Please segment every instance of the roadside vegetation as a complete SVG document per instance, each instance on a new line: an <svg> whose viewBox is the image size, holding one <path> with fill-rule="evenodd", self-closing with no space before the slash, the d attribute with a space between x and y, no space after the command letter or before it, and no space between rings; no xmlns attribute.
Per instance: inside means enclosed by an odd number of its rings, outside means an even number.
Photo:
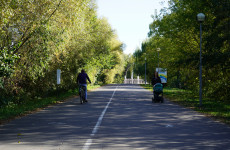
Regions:
<svg viewBox="0 0 230 150"><path fill-rule="evenodd" d="M76 82L77 76L81 69L85 69L94 85L117 83L122 83L125 76L129 78L138 76L143 79L145 78L145 63L146 65L146 77L149 83L157 67L166 68L168 73L168 80L167 85L174 88L165 88L165 95L170 99L175 102L216 117L229 123L230 83L230 16L230 4L228 0L208 0L204 1L196 0L170 0L167 8L162 9L160 14L152 15L153 21L149 26L148 38L142 42L142 46L135 51L133 55L126 55L123 53L124 45L118 38L115 32L105 18L100 18L97 14L97 6L94 0L38 0L34 1L28 0L5 0L0 2L0 116L0 120L23 114L59 101L76 93ZM201 12L205 14L206 18L203 24L203 40L202 44L203 60L203 70L202 74L203 84L203 107L198 107L199 79L200 25L196 19L196 15ZM57 85L57 79L56 75L57 69L61 69L61 84ZM60 93L60 99L55 97L55 93ZM159 54L156 49L160 49Z"/></svg>
<svg viewBox="0 0 230 150"><path fill-rule="evenodd" d="M133 56L133 61L134 79L138 76L143 79L145 78L145 63L147 67L146 72L147 83L148 81L150 83L155 71L157 67L167 69L167 86L173 88L164 88L164 95L172 101L214 117L228 123L230 122L230 73L230 23L230 4L229 0L224 0L220 1L214 0L208 0L204 1L196 0L170 0L167 8L161 10L161 13L153 16L153 21L149 26L148 38L142 42L142 47L136 50ZM196 19L197 14L204 13L206 17L202 25L202 90L203 104L201 108L199 105L199 89L200 41L200 24Z"/></svg>
<svg viewBox="0 0 230 150"><path fill-rule="evenodd" d="M83 69L88 73L93 85L109 84L115 82L119 83L123 81L124 77L124 71L130 57L123 53L124 44L119 41L115 31L110 25L106 19L97 15L97 6L95 1L89 0L38 0L34 1L28 0L5 0L0 2L0 97L0 120L9 118L26 113L53 103L57 103L60 99L64 99L76 93L76 82L78 73ZM61 69L61 84L57 86L57 69ZM54 97L56 93L61 93L58 98Z"/></svg>
<svg viewBox="0 0 230 150"><path fill-rule="evenodd" d="M75 90L77 77L78 73L83 69L87 72L93 84L107 84L115 82L122 82L123 78L123 74L128 56L123 53L123 43L119 41L115 31L111 27L105 18L101 18L97 16L97 7L95 1L89 0L39 0L35 1L27 0L5 0L0 2L0 93L0 109L16 106L26 103L30 105L37 103L39 98L46 98L58 91L62 93L67 93ZM57 86L57 69L61 69L61 84Z"/></svg>
<svg viewBox="0 0 230 150"><path fill-rule="evenodd" d="M15 119L15 118L30 114L31 113L38 111L48 106L51 106L56 104L61 103L65 101L75 97L79 95L78 90L79 89L73 89L75 90L70 90L66 92L60 92L58 91L52 95L49 96L44 98L38 97L37 97L33 99L34 100L30 99L25 100L19 104L15 103L9 103L9 104L2 107L1 106L0 113L0 124L5 123L11 120L11 119ZM88 85L87 89L89 90L89 91L94 89L100 87L100 85ZM79 103L81 102L76 102Z"/></svg>
<svg viewBox="0 0 230 150"><path fill-rule="evenodd" d="M230 91L229 93L230 85L230 30L230 2L227 0L220 1L214 0L199 1L201 0L169 0L169 7L162 10L160 14L153 16L154 21L150 24L149 37L142 43L142 47L136 51L133 55L135 65L134 68L135 76L140 75L144 80L145 70L145 59L146 57L147 75L147 80L150 81L159 63L159 68L166 68L168 73L168 86L191 91L196 96L199 91L199 75L200 55L199 57L200 49L200 24L196 19L197 14L204 13L206 17L204 22L202 24L202 68L203 96L218 101L230 101ZM160 47L159 56L157 50Z"/></svg>
<svg viewBox="0 0 230 150"><path fill-rule="evenodd" d="M227 101L222 102L224 101L213 100L209 98L205 97L203 98L202 103L202 107L199 107L199 95L194 95L192 91L182 89L166 87L163 91L164 91L164 98L168 99L170 101L180 105L194 110L204 114L209 117L214 118L212 119L218 120L227 124L230 125L230 103ZM151 85L143 85L141 86L151 91L153 91L153 89Z"/></svg>

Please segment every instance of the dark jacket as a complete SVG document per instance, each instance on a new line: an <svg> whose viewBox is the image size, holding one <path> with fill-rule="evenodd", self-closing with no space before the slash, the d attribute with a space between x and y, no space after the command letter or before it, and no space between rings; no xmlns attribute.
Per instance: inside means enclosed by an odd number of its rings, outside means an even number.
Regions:
<svg viewBox="0 0 230 150"><path fill-rule="evenodd" d="M153 77L152 80L152 85L155 85L157 83L161 83L161 81L160 77L156 77L158 78Z"/></svg>
<svg viewBox="0 0 230 150"><path fill-rule="evenodd" d="M82 72L84 73L80 73L77 78L77 83L82 84L87 84L86 79L91 83L91 81L86 73Z"/></svg>

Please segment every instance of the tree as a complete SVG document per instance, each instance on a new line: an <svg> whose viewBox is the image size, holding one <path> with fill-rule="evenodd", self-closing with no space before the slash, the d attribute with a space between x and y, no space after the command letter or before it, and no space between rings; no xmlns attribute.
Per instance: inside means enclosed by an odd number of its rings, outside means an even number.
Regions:
<svg viewBox="0 0 230 150"><path fill-rule="evenodd" d="M141 54L146 53L151 57L147 58L147 62L148 66L156 66L156 47L161 47L160 58L160 65L167 68L169 73L169 85L190 89L197 93L198 89L199 61L199 24L195 18L198 13L202 12L206 15L206 19L203 25L203 75L204 87L203 91L206 96L215 97L220 100L226 99L229 95L226 89L229 89L228 80L229 82L229 43L229 26L230 22L229 13L230 3L227 1L208 0L204 1L193 0L195 1L185 0L181 1L177 0L171 0L167 9L162 10L160 15L154 18L154 21L150 24L149 39L143 43L143 46L141 50ZM147 69L151 71L151 68Z"/></svg>
<svg viewBox="0 0 230 150"><path fill-rule="evenodd" d="M41 96L45 96L52 93L57 89L56 80L56 69L62 69L62 83L59 88L64 91L76 88L76 78L79 71L83 68L87 70L93 82L98 82L101 76L105 76L103 82L108 83L113 82L115 77L119 76L123 70L124 62L122 47L122 43L117 38L111 27L105 18L97 18L96 5L92 0L61 0L57 1L45 0L26 1L18 0L6 0L1 3L0 8L2 13L0 18L1 34L0 44L1 71L0 81L1 87L0 92L6 96L0 98L2 102L8 97L19 102L23 101L26 98Z"/></svg>

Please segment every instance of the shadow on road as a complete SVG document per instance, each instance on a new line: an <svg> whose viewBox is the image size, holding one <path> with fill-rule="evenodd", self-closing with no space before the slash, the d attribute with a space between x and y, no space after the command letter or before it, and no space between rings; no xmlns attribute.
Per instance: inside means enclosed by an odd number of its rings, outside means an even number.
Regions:
<svg viewBox="0 0 230 150"><path fill-rule="evenodd" d="M230 143L230 129L226 126L215 122L197 113L182 107L176 105L167 101L164 103L151 103L152 93L144 90L139 86L121 85L104 119L99 133L96 138L95 145L91 149L100 147L104 149L133 149L137 148L148 149L226 149L230 148L229 141Z"/></svg>
<svg viewBox="0 0 230 150"><path fill-rule="evenodd" d="M111 97L117 85L109 85L88 93L89 103L81 105L79 99L72 99L64 103L51 107L45 109L35 114L29 115L20 119L15 120L6 125L0 127L0 149L15 149L19 150L30 149L42 149L46 150L57 149L81 149L88 138L94 139L90 149L107 149L111 150L116 149L152 149L175 149L179 150L186 149L230 149L230 128L220 123L211 120L191 110L178 106L167 101L163 104L159 103L151 103L152 93L137 85L119 85L106 113L102 121L102 123L97 133L93 138L90 135L101 113L104 109Z"/></svg>

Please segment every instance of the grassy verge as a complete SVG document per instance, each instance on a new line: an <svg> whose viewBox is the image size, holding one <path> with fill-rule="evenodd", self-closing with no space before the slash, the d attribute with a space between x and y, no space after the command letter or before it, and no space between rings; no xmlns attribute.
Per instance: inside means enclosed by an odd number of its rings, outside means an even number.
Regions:
<svg viewBox="0 0 230 150"><path fill-rule="evenodd" d="M208 116L225 123L229 125L230 125L230 103L228 102L221 101L210 99L209 99L205 97L202 98L202 107L199 106L199 95L194 95L191 91L173 88L170 88L166 87L165 89L164 87L164 97L165 97L171 101L178 104L188 108L190 108L194 110L202 113ZM145 88L151 91L152 91L152 86L148 85L141 85Z"/></svg>
<svg viewBox="0 0 230 150"><path fill-rule="evenodd" d="M0 108L0 124L7 122L12 119L29 114L35 111L37 111L50 105L56 104L64 101L72 97L77 94L77 89L75 90L71 90L67 92L63 93L61 93L57 96L54 96L45 98L41 98L30 100L24 101L23 103L19 104L17 104L11 103L5 106ZM87 88L89 91L96 88L101 87L98 85L89 85Z"/></svg>

